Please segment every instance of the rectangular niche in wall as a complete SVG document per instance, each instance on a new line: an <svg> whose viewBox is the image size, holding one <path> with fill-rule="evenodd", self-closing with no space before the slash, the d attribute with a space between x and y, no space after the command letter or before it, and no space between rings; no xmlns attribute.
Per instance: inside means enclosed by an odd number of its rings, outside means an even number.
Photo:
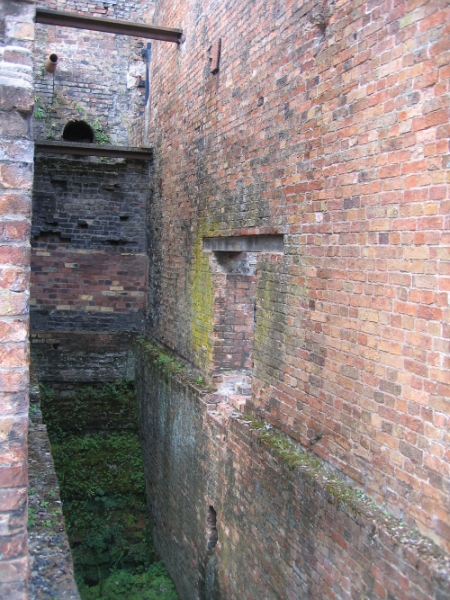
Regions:
<svg viewBox="0 0 450 600"><path fill-rule="evenodd" d="M211 252L210 261L214 284L213 363L212 368L215 373L223 371L237 371L251 376L253 362L252 358L256 315L257 267L258 253L284 253L284 235L255 235L214 238L203 238L203 250Z"/></svg>
<svg viewBox="0 0 450 600"><path fill-rule="evenodd" d="M281 234L263 234L261 235L235 236L229 237L224 237L204 238L203 243L203 248L205 251L228 252L278 252L284 253L284 236Z"/></svg>

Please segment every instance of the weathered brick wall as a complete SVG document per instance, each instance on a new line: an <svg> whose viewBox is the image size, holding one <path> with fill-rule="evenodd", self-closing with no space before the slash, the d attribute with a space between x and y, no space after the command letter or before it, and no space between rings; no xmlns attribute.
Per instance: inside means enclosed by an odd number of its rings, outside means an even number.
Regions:
<svg viewBox="0 0 450 600"><path fill-rule="evenodd" d="M149 166L147 162L97 159L74 159L56 156L39 156L36 163L33 199L32 254L32 330L37 331L142 331L147 266L145 229L146 206L149 190ZM97 143L111 142L128 144L128 129L132 126L133 141L137 140L135 121L143 111L143 90L135 85L138 72L145 72L145 64L140 52L144 43L138 39L77 29L38 25L35 58L35 73L37 101L34 123L35 137L60 139L64 127L69 119L87 120L95 131ZM62 11L88 13L94 16L139 21L147 21L152 13L152 3L128 2L121 0L99 4L65 1L42 1L39 6ZM53 86L53 75L44 71L45 58L51 53L56 53L59 59Z"/></svg>
<svg viewBox="0 0 450 600"><path fill-rule="evenodd" d="M35 69L37 105L34 127L36 139L60 139L65 125L71 119L82 119L101 127L100 134L108 136L113 143L126 145L132 142L133 120L144 111L145 89L137 86L139 76L145 79L145 64L141 51L147 42L136 38L71 28L64 28L37 24L36 31ZM100 17L138 22L150 22L153 11L153 4L150 0L145 2L122 0L89 3L84 0L39 0L38 5L44 8ZM52 53L57 54L59 60L54 76L44 70L45 59Z"/></svg>
<svg viewBox="0 0 450 600"><path fill-rule="evenodd" d="M237 414L224 423L217 412L210 412L210 394L199 393L194 386L183 382L142 350L137 357L137 386L140 405L140 426L155 546L164 559L182 600L231 598L276 600L281 599L348 599L359 598L409 600L442 600L450 594L450 558L411 528L384 513L321 465L321 461L300 454L296 455L297 468L287 465L260 446L248 422ZM216 512L215 530L211 528L210 507ZM274 449L281 446L276 435Z"/></svg>
<svg viewBox="0 0 450 600"><path fill-rule="evenodd" d="M39 369L40 381L50 387L53 383L62 386L68 382L68 390L75 388L69 386L87 382L99 385L119 380L131 380L134 376L134 357L132 350L134 335L128 332L118 333L98 333L94 336L89 332L57 331L31 333L33 353L32 354L33 362Z"/></svg>
<svg viewBox="0 0 450 600"><path fill-rule="evenodd" d="M26 599L26 584L28 573L27 514L27 470L28 350L29 242L33 162L33 145L30 133L34 98L32 72L32 51L34 35L34 2L1 0L0 5L0 280L0 558L0 598Z"/></svg>
<svg viewBox="0 0 450 600"><path fill-rule="evenodd" d="M32 247L38 249L47 249L49 243L48 238L55 238L76 249L108 250L112 247L122 252L141 254L145 252L145 231L143 224L149 192L149 165L146 161L119 160L108 163L92 160L63 159L56 156L40 156L36 158L33 200Z"/></svg>
<svg viewBox="0 0 450 600"><path fill-rule="evenodd" d="M142 330L147 267L144 224L149 183L149 163L132 161L117 161L112 164L47 157L37 157L33 197L32 249L32 275L31 322L33 330L137 331Z"/></svg>
<svg viewBox="0 0 450 600"><path fill-rule="evenodd" d="M60 427L65 431L83 432L116 431L123 429L136 429L136 408L135 403L124 402L124 398L119 394L114 394L114 384L120 381L122 386L129 386L134 377L134 356L132 348L135 334L127 332L117 332L97 333L77 331L41 331L31 334L31 356L33 364L39 374L39 382L45 386L45 393L43 397L43 409L44 417L50 420L50 427Z"/></svg>
<svg viewBox="0 0 450 600"><path fill-rule="evenodd" d="M257 266L256 318L254 348L253 402L262 417L304 444L314 439L313 451L344 474L395 515L450 548L449 464L448 263L449 5L443 0L370 0L319 2L313 0L191 3L181 0L157 2L154 21L184 28L185 40L179 48L153 44L152 75L151 140L155 150L155 189L148 223L150 264L148 333L210 372L214 353L215 284L207 252L202 251L203 237L277 233L286 235L283 258L260 257ZM219 71L210 71L209 49L220 37L222 44Z"/></svg>
<svg viewBox="0 0 450 600"><path fill-rule="evenodd" d="M36 160L33 199L31 300L32 357L39 379L56 392L59 398L84 387L132 377L129 361L130 334L143 330L147 264L145 222L150 183L149 163L144 161L96 158L72 158L68 156L39 155ZM36 139L60 139L65 125L72 119L87 121L95 131L95 143L140 144L143 138L136 123L141 123L144 108L145 88L136 86L139 75L145 76L145 63L141 51L148 40L71 28L37 25L35 58L36 106L34 117L34 134ZM113 19L148 22L153 10L152 2L120 0L90 3L66 0L41 0L40 7ZM59 59L54 76L43 69L49 53L56 53ZM67 408L61 400L62 413Z"/></svg>
<svg viewBox="0 0 450 600"><path fill-rule="evenodd" d="M256 256L249 253L239 253L215 252L211 258L211 266L215 291L214 306L213 337L214 341L213 354L213 365L217 371L233 369L248 372L252 366L252 356L254 333L254 323L256 292L256 283L255 270Z"/></svg>

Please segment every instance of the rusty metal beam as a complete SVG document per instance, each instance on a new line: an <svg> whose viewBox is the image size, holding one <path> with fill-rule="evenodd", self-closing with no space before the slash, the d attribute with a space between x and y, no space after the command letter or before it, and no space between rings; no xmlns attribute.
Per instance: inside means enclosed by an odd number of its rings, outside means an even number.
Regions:
<svg viewBox="0 0 450 600"><path fill-rule="evenodd" d="M180 43L182 35L182 30L160 27L156 27L139 23L133 23L125 21L94 17L89 17L82 15L60 11L51 10L37 7L36 10L36 23L66 27L77 28L123 35L159 40L174 43Z"/></svg>
<svg viewBox="0 0 450 600"><path fill-rule="evenodd" d="M35 141L35 153L67 154L81 156L100 156L116 158L125 158L137 160L152 160L153 152L151 148L140 148L123 146L101 145L96 144L54 141Z"/></svg>

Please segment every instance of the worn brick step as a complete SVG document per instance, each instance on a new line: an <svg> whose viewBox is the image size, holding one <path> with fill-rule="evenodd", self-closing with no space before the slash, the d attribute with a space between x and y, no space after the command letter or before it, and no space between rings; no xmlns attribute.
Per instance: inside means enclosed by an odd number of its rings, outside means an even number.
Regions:
<svg viewBox="0 0 450 600"><path fill-rule="evenodd" d="M238 395L231 395L228 399L231 405L237 410L242 413L246 412L246 408L248 397L249 396L244 395L240 395L236 394Z"/></svg>
<svg viewBox="0 0 450 600"><path fill-rule="evenodd" d="M213 381L215 384L228 383L251 383L251 377L248 376L242 373L235 373L223 374L224 373L213 376Z"/></svg>
<svg viewBox="0 0 450 600"><path fill-rule="evenodd" d="M224 395L219 393L211 393L206 396L205 399L208 405L214 405L214 406L218 403L224 401Z"/></svg>
<svg viewBox="0 0 450 600"><path fill-rule="evenodd" d="M234 411L233 406L232 406L227 402L222 402L217 405L217 410L223 414L227 417Z"/></svg>

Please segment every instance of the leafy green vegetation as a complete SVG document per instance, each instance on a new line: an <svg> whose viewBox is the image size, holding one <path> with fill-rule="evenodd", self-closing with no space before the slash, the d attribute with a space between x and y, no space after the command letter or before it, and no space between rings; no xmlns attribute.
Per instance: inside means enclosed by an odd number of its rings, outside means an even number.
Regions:
<svg viewBox="0 0 450 600"><path fill-rule="evenodd" d="M34 118L38 120L44 119L45 115L46 116L45 112L43 108L39 106L36 106L34 110Z"/></svg>
<svg viewBox="0 0 450 600"><path fill-rule="evenodd" d="M27 523L28 528L30 528L34 526L36 522L36 512L34 508L30 507L28 509L28 525Z"/></svg>
<svg viewBox="0 0 450 600"><path fill-rule="evenodd" d="M52 452L61 492L65 522L74 561L76 580L83 600L107 600L111 598L138 600L177 600L174 587L162 563L158 562L151 542L150 532L146 519L145 485L140 445L135 429L86 435L84 427L92 422L88 410L95 411L99 401L109 407L113 415L120 419L120 410L133 404L134 409L125 413L136 418L135 407L136 401L133 385L129 382L120 382L96 388L85 388L64 401L75 410L72 420L79 420L75 429L68 431L64 427L65 417L58 414L58 400L55 393L44 387L42 391L42 404L52 443ZM28 516L33 521L34 514Z"/></svg>
<svg viewBox="0 0 450 600"><path fill-rule="evenodd" d="M40 383L40 392L43 417L48 429L51 441L54 442L75 434L84 434L88 431L99 431L98 415L103 414L102 426L109 432L116 429L136 431L137 415L137 409L134 386L132 381L123 380L116 382L108 383L98 387L80 387L77 392L69 396L60 396L44 385Z"/></svg>
<svg viewBox="0 0 450 600"><path fill-rule="evenodd" d="M61 490L65 520L71 546L78 581L96 583L107 577L112 569L125 569L133 573L141 573L149 567L154 558L145 521L145 490L142 463L138 438L133 434L122 434L106 436L99 434L88 438L72 436L52 445L52 450Z"/></svg>
<svg viewBox="0 0 450 600"><path fill-rule="evenodd" d="M95 119L94 121L89 123L94 131L95 141L99 144L103 145L107 144L111 144L111 139L108 133L104 129L99 120L100 119Z"/></svg>
<svg viewBox="0 0 450 600"><path fill-rule="evenodd" d="M121 571L113 572L107 579L96 586L89 588L83 585L79 586L83 600L96 600L101 597L104 600L177 600L177 596L173 584L168 578L164 567L162 563L158 562L153 564L147 571L141 575L134 575L125 571Z"/></svg>

